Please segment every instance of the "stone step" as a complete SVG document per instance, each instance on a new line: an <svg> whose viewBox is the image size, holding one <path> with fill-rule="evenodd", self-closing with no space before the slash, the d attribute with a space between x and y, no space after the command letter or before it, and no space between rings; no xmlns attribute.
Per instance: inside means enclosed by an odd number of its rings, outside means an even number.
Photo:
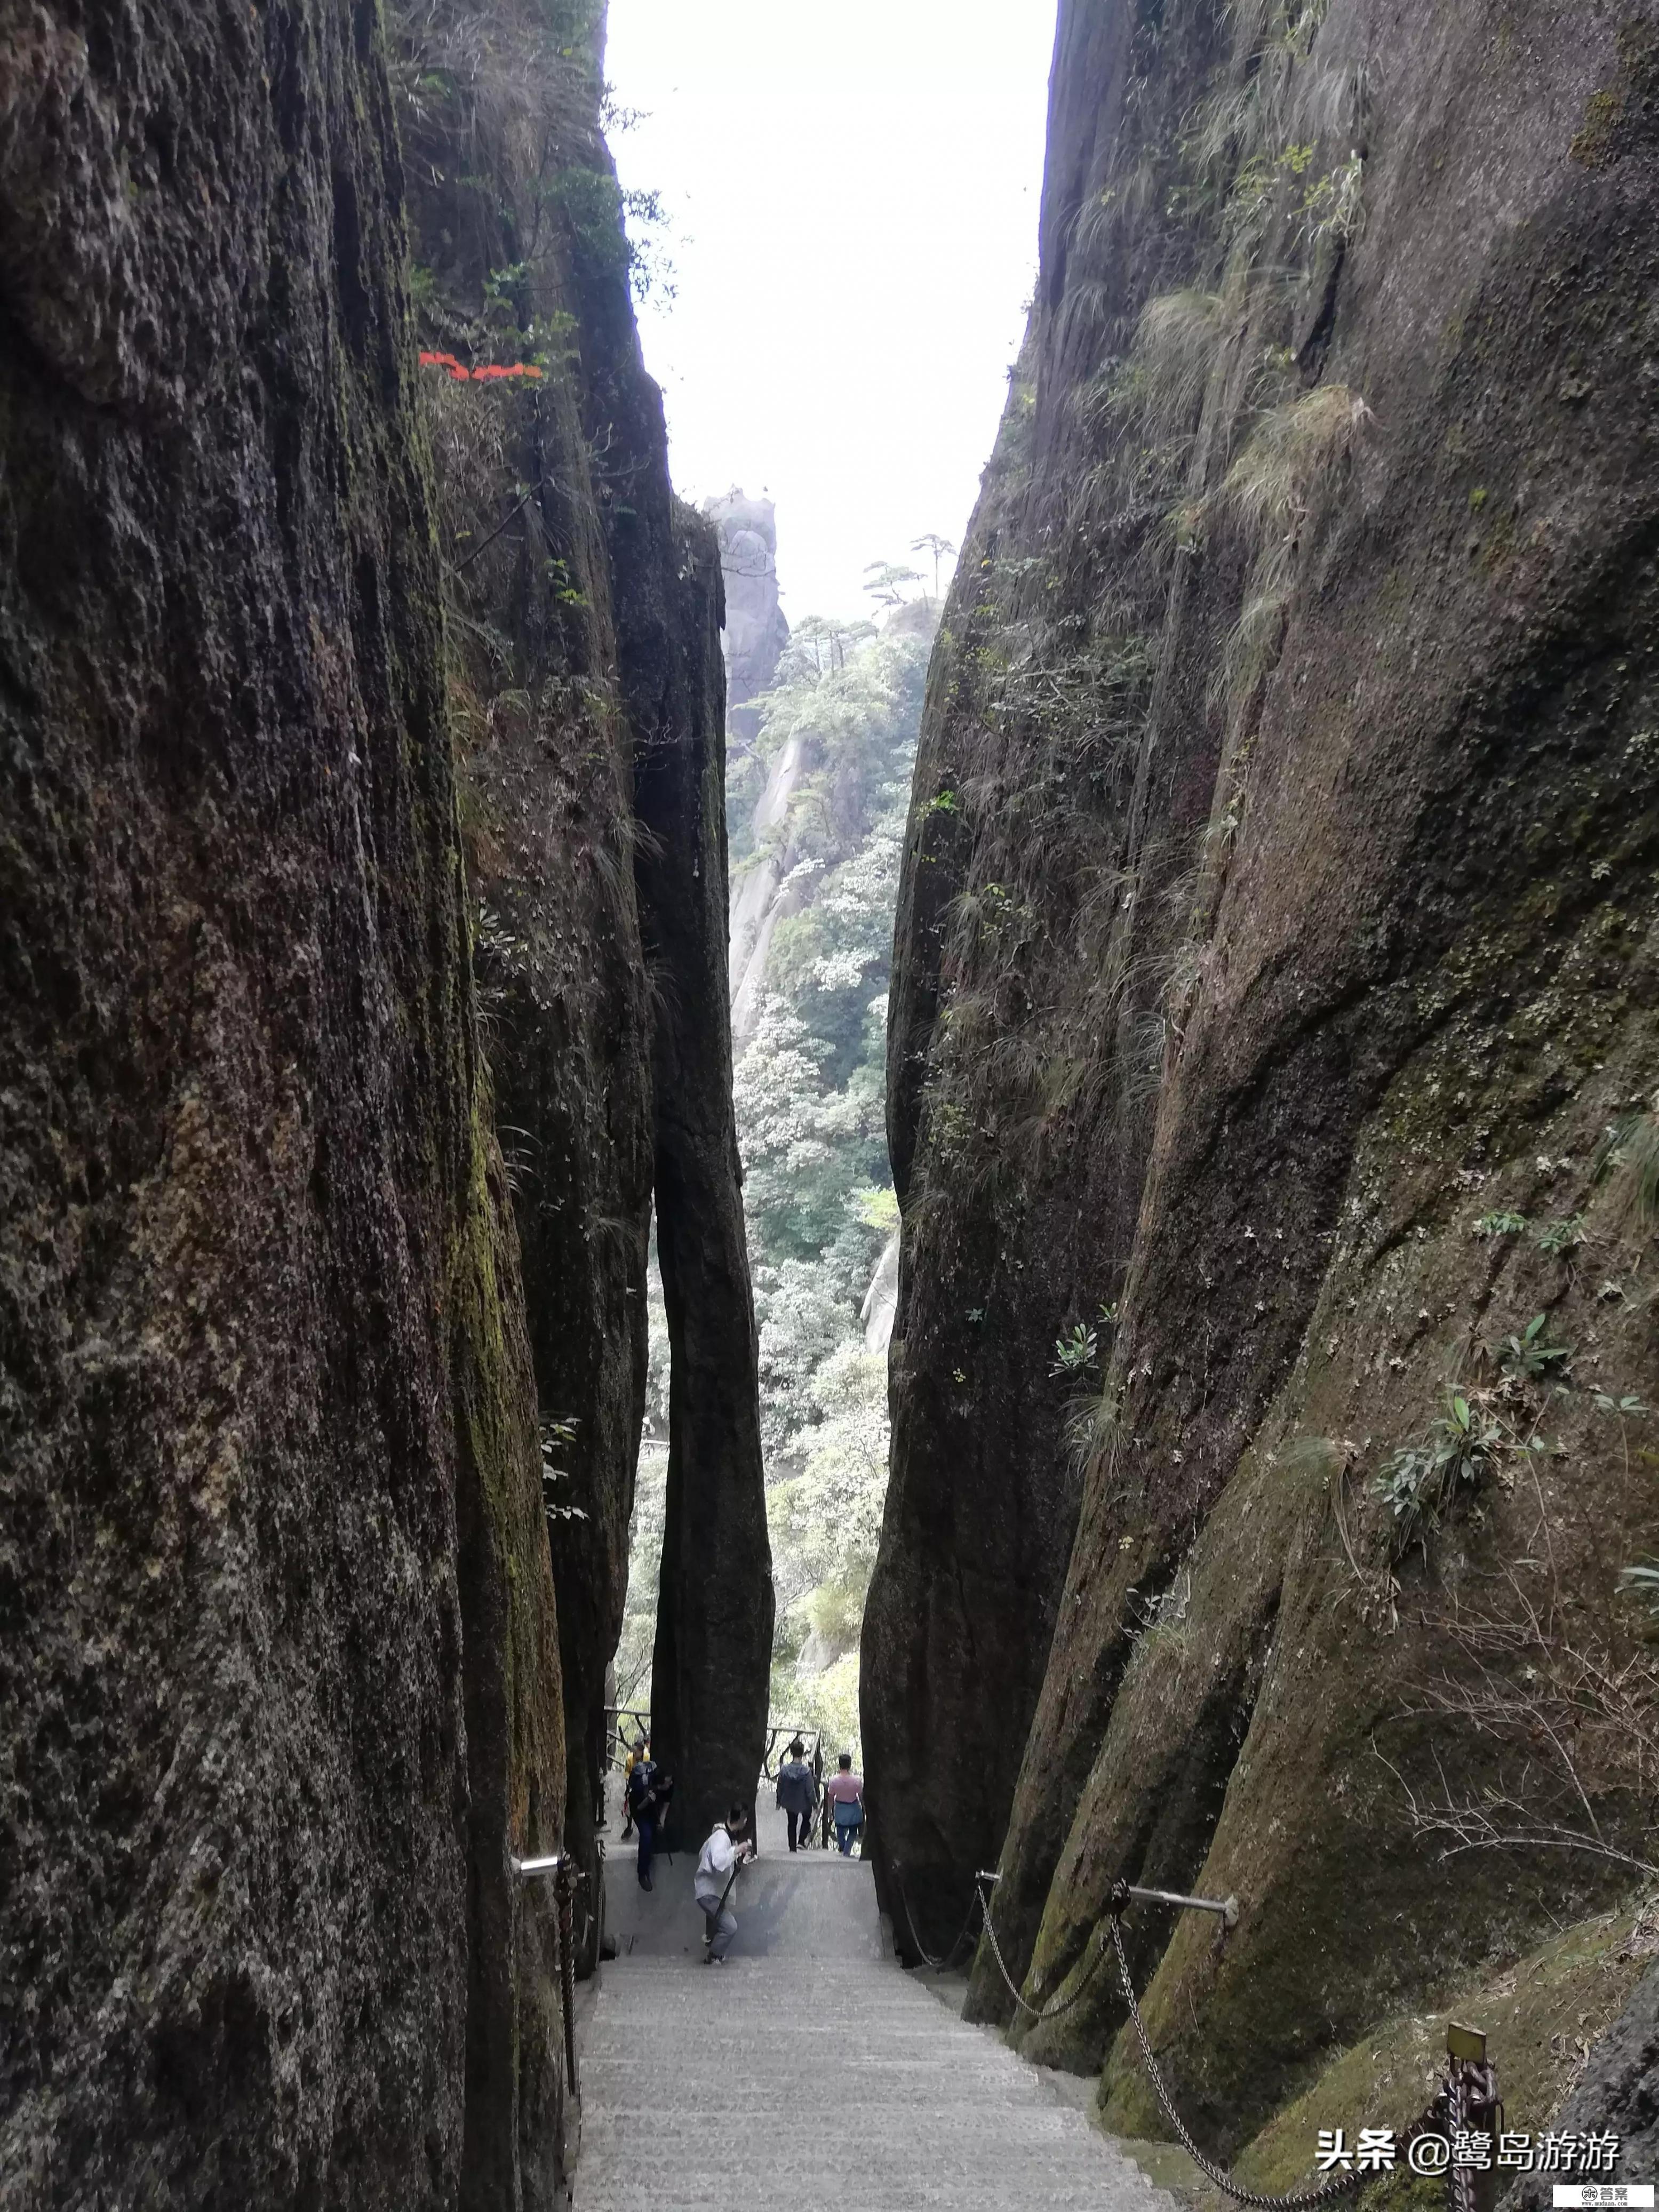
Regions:
<svg viewBox="0 0 1659 2212"><path fill-rule="evenodd" d="M693 1959L639 1954L607 1966L588 2021L583 2067L584 2142L575 2193L577 2212L633 2212L647 2202L669 2212L760 2212L798 2204L847 2206L848 2212L1173 2212L1172 2202L990 2032L964 2025L895 1963L866 1956L838 1960L788 1953L706 1968Z"/></svg>

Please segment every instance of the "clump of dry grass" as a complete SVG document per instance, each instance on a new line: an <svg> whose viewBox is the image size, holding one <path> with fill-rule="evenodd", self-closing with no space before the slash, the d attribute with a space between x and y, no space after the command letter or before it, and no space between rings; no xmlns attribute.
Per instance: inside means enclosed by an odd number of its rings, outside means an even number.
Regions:
<svg viewBox="0 0 1659 2212"><path fill-rule="evenodd" d="M1316 492L1328 484L1374 416L1365 400L1343 384L1327 385L1264 412L1224 480L1216 505L1231 515L1258 541L1297 533L1305 521Z"/></svg>

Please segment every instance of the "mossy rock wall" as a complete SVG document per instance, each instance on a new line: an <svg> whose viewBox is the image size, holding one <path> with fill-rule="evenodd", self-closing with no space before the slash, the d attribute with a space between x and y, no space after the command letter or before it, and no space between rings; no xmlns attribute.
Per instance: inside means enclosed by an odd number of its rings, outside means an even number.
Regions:
<svg viewBox="0 0 1659 2212"><path fill-rule="evenodd" d="M884 1851L940 1869L922 1941L949 1941L988 1828L1006 1817L996 1914L1005 1957L1034 2002L1088 1988L1067 2014L1016 2032L1045 2060L1093 2072L1116 2125L1154 2122L1097 1939L1115 1875L1241 1897L1243 1923L1218 1956L1207 1925L1135 1920L1133 1953L1154 2039L1200 2133L1225 2150L1249 2137L1330 2054L1462 1969L1513 1956L1633 1879L1652 1808L1618 1758L1585 1751L1592 1849L1477 1850L1448 1863L1423 1814L1493 1803L1516 1784L1524 1666L1641 1656L1642 1618L1617 1577L1657 1540L1649 1418L1600 1404L1653 1398L1652 1234L1607 1132L1638 1128L1654 1096L1659 474L1652 415L1656 24L1651 9L1378 9L1362 0L1229 9L1170 3L1060 9L1038 289L1027 351L935 665L908 849L895 983L895 1158L905 1182L905 1253L893 1358L894 1482L865 1647L866 1729ZM1504 1433L1437 1529L1407 1543L1376 1485L1451 1416L1451 1379ZM1066 1503L1055 1471L1070 1396L1081 1498L1064 1578L1026 1584L980 1522L1037 1534ZM1529 1378L1504 1343L1539 1314L1562 1359ZM1526 1784L1539 1820L1573 1827L1559 1766ZM1013 2009L982 1947L969 2008L1006 2021ZM936 1820L1015 1760L1018 1782L970 1820ZM1094 1327L1097 1363L1054 1376L1056 1337ZM1477 1724L1494 1665L1510 1685L1492 1726ZM1046 1660L1032 1712L1008 1692ZM953 1607L967 1632L928 1640Z"/></svg>
<svg viewBox="0 0 1659 2212"><path fill-rule="evenodd" d="M599 1880L594 1813L602 1789L606 1670L620 1631L646 1366L646 1271L653 1170L650 999L634 881L633 729L621 694L610 561L602 516L609 463L602 426L590 445L583 328L601 322L636 352L619 200L599 125L596 10L576 7L395 11L406 135L412 147L411 201L424 348L470 367L537 367L537 377L465 381L428 362L422 392L440 490L440 535L450 608L448 672L461 750L462 808L484 1036L520 1249L543 1439L570 1757L565 1837L592 1881ZM601 1921L593 1914L580 1964L595 1964ZM581 187L582 225L571 216L573 178ZM665 453L654 459L666 500Z"/></svg>
<svg viewBox="0 0 1659 2212"><path fill-rule="evenodd" d="M657 1748L675 1770L688 1827L708 1822L751 1785L763 1739L772 1605L759 1454L756 1353L732 1115L725 940L710 919L725 894L723 608L704 529L676 510L660 397L641 357L622 198L600 126L603 9L586 0L480 8L450 3L395 14L426 351L426 418L440 480L452 694L464 743L463 802L485 1039L521 1249L544 1451L569 1745L567 1839L596 1882L606 1670L620 1632L645 1376L647 1242L654 1197L670 1319L677 1430L664 1585L679 1654L655 1673ZM459 368L536 370L529 376L459 377Z"/></svg>
<svg viewBox="0 0 1659 2212"><path fill-rule="evenodd" d="M0 214L0 732L9 793L0 832L0 1059L5 1066L0 1257L0 1747L9 1846L0 1918L0 2197L13 2203L553 2203L562 2157L556 1992L545 1928L515 1893L506 1855L558 1843L563 1787L557 1652L517 1267L478 1056L429 494L417 423L399 162L374 12L283 3L265 9L14 10Z"/></svg>

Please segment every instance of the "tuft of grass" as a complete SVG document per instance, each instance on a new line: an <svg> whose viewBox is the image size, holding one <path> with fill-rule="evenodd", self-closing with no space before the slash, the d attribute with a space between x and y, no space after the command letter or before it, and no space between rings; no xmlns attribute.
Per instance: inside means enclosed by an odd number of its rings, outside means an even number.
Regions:
<svg viewBox="0 0 1659 2212"><path fill-rule="evenodd" d="M1226 515L1257 548L1240 616L1218 670L1212 696L1226 698L1240 714L1278 659L1302 536L1317 499L1328 489L1373 415L1368 404L1347 386L1335 383L1267 410L1206 509L1206 519Z"/></svg>
<svg viewBox="0 0 1659 2212"><path fill-rule="evenodd" d="M1659 1620L1659 1561L1650 1561L1626 1567L1620 1575L1620 1588L1635 1596L1656 1619Z"/></svg>
<svg viewBox="0 0 1659 2212"><path fill-rule="evenodd" d="M1597 1152L1593 1164L1595 1174L1612 1178L1623 1210L1633 1213L1639 1229L1650 1231L1659 1220L1659 1093L1647 1108L1626 1117L1610 1130Z"/></svg>
<svg viewBox="0 0 1659 2212"><path fill-rule="evenodd" d="M1160 295L1149 301L1139 317L1127 374L1120 388L1120 405L1135 416L1155 436L1167 437L1191 430L1224 339L1225 306L1221 293L1189 289Z"/></svg>
<svg viewBox="0 0 1659 2212"><path fill-rule="evenodd" d="M1076 1468L1084 1471L1100 1462L1110 1450L1117 1432L1119 1413L1119 1389L1109 1377L1100 1392L1079 1397L1068 1407L1063 1431L1066 1449Z"/></svg>
<svg viewBox="0 0 1659 2212"><path fill-rule="evenodd" d="M1328 483L1374 416L1365 400L1345 385L1332 383L1269 410L1260 417L1247 445L1230 468L1219 493L1219 502L1257 542L1297 534L1320 489Z"/></svg>

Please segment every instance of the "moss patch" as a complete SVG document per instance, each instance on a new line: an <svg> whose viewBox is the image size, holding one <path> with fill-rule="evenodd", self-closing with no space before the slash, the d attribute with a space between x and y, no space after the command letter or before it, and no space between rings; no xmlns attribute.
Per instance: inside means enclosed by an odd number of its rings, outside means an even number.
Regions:
<svg viewBox="0 0 1659 2212"><path fill-rule="evenodd" d="M1659 1899L1580 1921L1516 1962L1448 1988L1428 2010L1389 2020L1329 2061L1310 2088L1283 2108L1241 2152L1232 2171L1247 2185L1270 2192L1290 2191L1308 2179L1319 2130L1341 2127L1352 2142L1360 2125L1405 2127L1422 2111L1433 2090L1449 2022L1455 2020L1487 2033L1510 2128L1536 2134L1549 2125L1565 2102L1593 2043L1617 2015L1659 1946ZM1226 2203L1177 2146L1149 2136L1125 2139L1122 2147L1152 2179L1206 2209ZM1124 2084L1104 2117L1107 2124L1161 2124L1161 2113L1142 2074L1132 2096ZM1401 2177L1374 2185L1365 2203L1401 2212L1420 2195L1438 2204L1443 2185Z"/></svg>

